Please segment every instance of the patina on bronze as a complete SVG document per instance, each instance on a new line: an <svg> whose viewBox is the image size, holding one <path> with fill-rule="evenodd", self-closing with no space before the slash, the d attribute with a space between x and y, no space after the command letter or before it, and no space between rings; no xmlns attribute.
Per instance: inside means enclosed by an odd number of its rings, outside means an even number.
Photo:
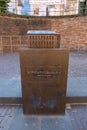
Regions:
<svg viewBox="0 0 87 130"><path fill-rule="evenodd" d="M69 51L65 49L59 49L61 48L53 49L37 49L31 48L33 49L24 49L20 51L20 58L21 72L22 90L23 108L24 115L25 114L64 114L65 112L65 105L66 95L67 79L68 65Z"/></svg>

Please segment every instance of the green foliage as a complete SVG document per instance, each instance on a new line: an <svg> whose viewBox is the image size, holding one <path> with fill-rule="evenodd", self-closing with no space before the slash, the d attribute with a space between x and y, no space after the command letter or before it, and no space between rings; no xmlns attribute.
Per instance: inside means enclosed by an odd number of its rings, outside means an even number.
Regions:
<svg viewBox="0 0 87 130"><path fill-rule="evenodd" d="M87 1L85 0L84 2L80 2L80 14L86 14L87 12Z"/></svg>
<svg viewBox="0 0 87 130"><path fill-rule="evenodd" d="M9 0L0 0L0 13L6 13L7 11L8 3L11 1Z"/></svg>

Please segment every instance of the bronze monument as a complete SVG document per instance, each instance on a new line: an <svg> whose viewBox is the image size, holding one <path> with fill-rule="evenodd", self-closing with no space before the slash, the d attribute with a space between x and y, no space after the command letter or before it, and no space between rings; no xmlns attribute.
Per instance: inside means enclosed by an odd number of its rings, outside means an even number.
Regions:
<svg viewBox="0 0 87 130"><path fill-rule="evenodd" d="M25 114L64 114L65 112L65 104L66 94L67 80L68 64L69 52L67 49L53 48L40 49L34 48L26 49L24 49L20 51L20 58L21 72L22 90L23 108L24 115Z"/></svg>

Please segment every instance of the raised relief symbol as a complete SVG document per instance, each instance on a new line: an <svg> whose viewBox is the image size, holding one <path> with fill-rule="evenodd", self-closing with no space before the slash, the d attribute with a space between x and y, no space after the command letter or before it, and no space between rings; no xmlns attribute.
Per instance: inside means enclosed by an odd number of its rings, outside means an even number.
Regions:
<svg viewBox="0 0 87 130"><path fill-rule="evenodd" d="M63 96L64 96L62 93L59 92L55 93L53 96L52 94L52 98L53 99L42 102L41 100L41 96L37 96L34 92L32 95L32 106L35 108L41 108L42 109L47 108L51 108L52 109L56 107L57 106L58 98L62 97Z"/></svg>

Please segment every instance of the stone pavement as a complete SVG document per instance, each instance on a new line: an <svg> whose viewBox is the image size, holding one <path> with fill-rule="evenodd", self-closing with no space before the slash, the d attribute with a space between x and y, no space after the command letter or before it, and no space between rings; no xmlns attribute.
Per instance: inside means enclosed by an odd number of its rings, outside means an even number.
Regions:
<svg viewBox="0 0 87 130"><path fill-rule="evenodd" d="M16 113L18 109L18 106L14 105L10 106L11 105L0 105L0 130L8 130L12 122L13 118L14 118Z"/></svg>
<svg viewBox="0 0 87 130"><path fill-rule="evenodd" d="M58 115L54 116L55 115L45 116L41 116L35 115L37 116L31 115L23 115L22 106L8 105L0 105L0 130L55 130L53 129L58 130L87 130L87 105L74 105L68 106L66 107L66 111L65 115L60 115L62 116Z"/></svg>
<svg viewBox="0 0 87 130"><path fill-rule="evenodd" d="M87 105L75 105L67 106L65 115L61 116L39 116L29 115L27 116L23 115L23 113L22 106L17 106L3 105L1 106L0 107L0 130L54 130L52 129L59 130L87 130ZM11 54L6 54L0 55L0 97L21 97L21 91L20 74L20 70L19 57L18 53L15 53ZM67 85L67 96L87 96L87 52L70 52L69 63L69 69Z"/></svg>

